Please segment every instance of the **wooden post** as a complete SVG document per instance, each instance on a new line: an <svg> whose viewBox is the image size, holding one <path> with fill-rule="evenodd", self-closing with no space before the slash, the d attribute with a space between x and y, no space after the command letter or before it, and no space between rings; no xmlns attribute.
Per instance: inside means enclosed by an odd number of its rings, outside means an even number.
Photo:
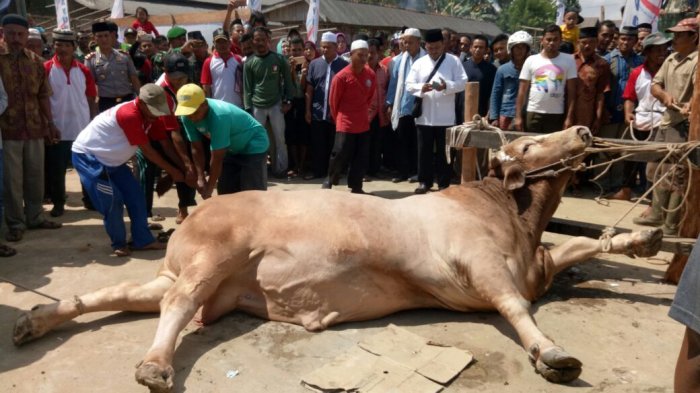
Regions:
<svg viewBox="0 0 700 393"><path fill-rule="evenodd" d="M684 209L685 213L679 227L679 236L687 238L697 238L700 233L700 170L692 170L693 174L687 201ZM700 80L696 79L700 76L700 68L696 72L696 78L691 105L690 127L688 140L693 141L700 140ZM665 274L664 280L677 285L688 259L688 255L675 254Z"/></svg>
<svg viewBox="0 0 700 393"><path fill-rule="evenodd" d="M476 180L477 158L477 149L472 147L462 148L462 158L461 183L464 184L468 182ZM472 118L478 113L479 91L479 82L467 82L465 90L465 99L464 118L465 122L472 121Z"/></svg>

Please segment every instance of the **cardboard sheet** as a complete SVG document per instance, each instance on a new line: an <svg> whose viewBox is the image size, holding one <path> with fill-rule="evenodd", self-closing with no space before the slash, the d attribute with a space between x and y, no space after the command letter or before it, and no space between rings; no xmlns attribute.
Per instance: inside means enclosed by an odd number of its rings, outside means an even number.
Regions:
<svg viewBox="0 0 700 393"><path fill-rule="evenodd" d="M302 385L315 392L400 393L434 393L439 391L474 359L470 352L436 343L391 324L379 333L364 340L326 365L314 371L302 379Z"/></svg>

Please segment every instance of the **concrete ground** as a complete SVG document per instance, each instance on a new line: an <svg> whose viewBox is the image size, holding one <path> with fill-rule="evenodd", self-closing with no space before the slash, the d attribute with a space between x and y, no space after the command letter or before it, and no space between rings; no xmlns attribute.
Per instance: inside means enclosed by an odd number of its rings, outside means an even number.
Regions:
<svg viewBox="0 0 700 393"><path fill-rule="evenodd" d="M438 310L419 310L403 312L373 321L344 324L320 333L309 333L299 326L265 321L240 313L230 314L214 325L199 329L191 323L182 334L174 360L176 392L305 392L299 378L320 367L361 340L392 323L437 342L471 350L476 360L447 386L444 392L672 392L673 371L684 328L666 316L676 287L659 283L671 255L661 254L655 258L643 259L603 255L558 275L550 292L533 305L532 312L543 331L585 364L581 378L566 386L550 384L534 373L513 329L497 313L461 313ZM106 312L80 316L39 340L16 349L10 341L14 322L21 311L51 300L0 281L0 392L78 393L83 392L142 392L147 390L134 382L134 368L150 345L158 322L157 315ZM76 173L68 172L69 202L62 229L30 231L16 246L19 252L15 257L0 260L0 276L62 299L127 280L145 283L155 275L164 252L140 252L127 259L110 256L109 242L97 213L82 209ZM612 201L608 207L596 203L588 198L565 197L556 216L608 225L613 223L631 207L631 203ZM364 188L382 197L395 198L409 195L416 184L399 184L374 180ZM156 201L155 212L166 217L164 228L175 228L176 193L172 191ZM290 190L320 187L318 182L273 182L270 188ZM544 242L561 243L567 236L545 233ZM634 228L630 220L644 209L639 206L620 225ZM343 185L330 192L349 192ZM233 379L226 376L231 370L239 372Z"/></svg>

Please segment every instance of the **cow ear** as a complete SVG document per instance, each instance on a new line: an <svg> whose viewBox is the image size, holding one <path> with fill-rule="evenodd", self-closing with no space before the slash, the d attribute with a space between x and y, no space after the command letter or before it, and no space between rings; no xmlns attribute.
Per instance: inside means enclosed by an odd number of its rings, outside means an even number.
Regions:
<svg viewBox="0 0 700 393"><path fill-rule="evenodd" d="M520 165L512 165L505 169L503 184L507 190L512 191L522 187L525 185L525 177L523 169Z"/></svg>

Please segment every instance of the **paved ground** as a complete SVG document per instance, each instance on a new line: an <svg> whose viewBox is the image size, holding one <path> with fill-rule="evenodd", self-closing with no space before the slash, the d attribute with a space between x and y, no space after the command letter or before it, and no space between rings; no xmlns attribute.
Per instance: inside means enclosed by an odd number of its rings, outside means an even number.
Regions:
<svg viewBox="0 0 700 393"><path fill-rule="evenodd" d="M532 309L541 329L585 364L581 378L568 386L553 385L534 374L512 328L494 312L465 314L436 310L405 311L379 320L341 325L321 333L309 333L299 326L264 321L235 312L212 326L199 330L191 325L182 333L174 364L177 392L303 392L299 378L329 361L366 336L374 334L391 322L429 339L473 351L476 361L447 386L445 392L481 391L486 392L671 392L673 369L683 329L666 315L676 287L658 283L671 256L662 254L653 259L631 259L624 256L602 256L559 275L552 288ZM0 281L0 392L142 392L146 390L134 382L134 367L151 344L158 316L124 313L99 313L81 316L38 341L16 349L11 342L12 327L19 312L49 300ZM60 219L66 226L58 231L30 231L18 245L19 255L0 261L0 275L62 299L126 280L145 282L154 276L163 252L145 252L126 259L109 256L109 243L97 214L80 209L78 179L72 171L69 175L69 205L66 215ZM590 199L565 197L556 216L610 225L632 205L625 202L614 202L609 206L600 206ZM374 181L365 187L380 197L396 198L410 194L414 185ZM156 201L156 212L166 217L165 229L175 227L175 191ZM296 189L320 187L318 183L302 182L275 183L271 188ZM567 237L546 233L545 242L561 243ZM620 225L632 228L631 218L642 210L640 206ZM226 378L231 369L240 372L235 378ZM336 192L348 192L343 185Z"/></svg>

